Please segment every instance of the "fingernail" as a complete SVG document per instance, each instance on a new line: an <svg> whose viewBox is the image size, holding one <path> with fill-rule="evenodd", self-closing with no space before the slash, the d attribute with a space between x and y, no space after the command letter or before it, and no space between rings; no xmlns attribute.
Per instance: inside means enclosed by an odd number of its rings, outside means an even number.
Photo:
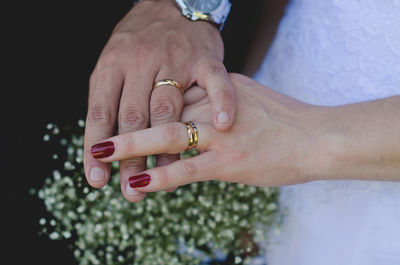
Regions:
<svg viewBox="0 0 400 265"><path fill-rule="evenodd" d="M126 188L126 193L131 196L135 196L141 194L141 192L136 189L131 187L129 183L127 183Z"/></svg>
<svg viewBox="0 0 400 265"><path fill-rule="evenodd" d="M230 121L230 119L227 112L226 111L222 111L218 113L217 120L220 123L229 123Z"/></svg>
<svg viewBox="0 0 400 265"><path fill-rule="evenodd" d="M96 144L91 147L91 153L94 158L103 158L111 156L114 153L115 149L113 142L109 141L108 142L104 142Z"/></svg>
<svg viewBox="0 0 400 265"><path fill-rule="evenodd" d="M105 174L103 170L101 168L97 167L93 167L90 172L90 174L89 178L93 181L98 181L96 182L103 181L105 180Z"/></svg>
<svg viewBox="0 0 400 265"><path fill-rule="evenodd" d="M141 174L139 175L133 176L129 178L129 184L131 188L135 188L147 186L149 184L150 180L150 175L146 174Z"/></svg>

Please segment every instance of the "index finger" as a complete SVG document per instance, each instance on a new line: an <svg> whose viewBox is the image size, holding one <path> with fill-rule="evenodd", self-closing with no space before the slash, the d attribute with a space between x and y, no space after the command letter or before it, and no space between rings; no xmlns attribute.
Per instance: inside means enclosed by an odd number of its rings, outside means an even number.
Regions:
<svg viewBox="0 0 400 265"><path fill-rule="evenodd" d="M184 151L188 147L189 137L187 129L183 123L178 122L174 122L153 127L139 131L118 135L105 140L97 144L92 147L92 154L95 158L97 153L102 151L101 146L113 146L114 152L106 157L100 157L99 159L104 162L109 162L137 157L163 153L174 154ZM211 125L204 123L195 123L198 130L198 142L196 148L200 151L206 151L210 146L212 141L216 141L216 132Z"/></svg>
<svg viewBox="0 0 400 265"><path fill-rule="evenodd" d="M113 67L97 67L91 77L90 82L88 108L84 138L84 157L83 159L86 179L91 187L100 188L107 184L110 174L110 165L93 158L90 152L90 146L103 139L113 135L114 128L117 115L117 108L121 91L123 80L122 72L118 71L118 69Z"/></svg>

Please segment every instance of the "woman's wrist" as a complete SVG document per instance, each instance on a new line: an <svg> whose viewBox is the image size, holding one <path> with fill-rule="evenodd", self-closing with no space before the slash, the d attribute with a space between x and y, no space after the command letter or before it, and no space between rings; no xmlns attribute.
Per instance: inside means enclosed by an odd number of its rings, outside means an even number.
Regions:
<svg viewBox="0 0 400 265"><path fill-rule="evenodd" d="M346 139L345 134L338 130L338 120L336 117L337 114L333 108L327 108L321 113L322 117L319 124L320 124L315 137L314 151L310 162L313 170L309 181L318 180L326 180L337 179L337 175L341 167L340 163L341 158L345 152L345 145Z"/></svg>
<svg viewBox="0 0 400 265"><path fill-rule="evenodd" d="M334 168L338 166L337 157L343 152L342 150L343 142L345 141L343 135L336 130L337 126L334 121L338 120L335 118L336 114L335 110L332 108L320 106L312 106L309 112L308 117L307 125L310 141L306 144L302 161L302 175L306 183L307 182L318 180L328 180L332 178L331 172L335 171Z"/></svg>
<svg viewBox="0 0 400 265"><path fill-rule="evenodd" d="M347 179L370 180L399 180L400 164L400 140L396 133L400 130L400 120L398 116L400 109L399 105L400 97L393 97L384 99L367 102L351 104L334 107L326 107L322 112L321 126L317 134L314 160L320 165L315 166L315 173L309 180L343 180Z"/></svg>
<svg viewBox="0 0 400 265"><path fill-rule="evenodd" d="M315 145L315 153L313 159L315 166L315 170L311 180L342 180L352 178L357 178L356 175L361 175L356 171L360 171L357 167L364 163L366 150L361 128L357 124L359 118L349 104L348 106L326 107L322 107L319 113L319 128L317 129Z"/></svg>

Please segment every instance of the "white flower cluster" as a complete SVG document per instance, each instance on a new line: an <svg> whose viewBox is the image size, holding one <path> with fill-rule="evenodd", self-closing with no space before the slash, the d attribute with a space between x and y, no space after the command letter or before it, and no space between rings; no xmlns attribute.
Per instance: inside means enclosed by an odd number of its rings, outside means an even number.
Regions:
<svg viewBox="0 0 400 265"><path fill-rule="evenodd" d="M218 258L231 258L233 264L245 264L260 253L255 242L265 235L265 231L275 222L278 210L277 198L278 188L264 188L214 181L195 183L182 187L171 193L157 192L148 194L145 200L137 203L131 203L124 199L120 191L118 163L112 163L112 176L108 185L102 189L96 190L88 186L84 177L82 161L83 151L83 132L84 122L80 119L78 132L61 131L55 124L48 124L49 133L44 136L42 140L65 147L65 152L51 155L54 159L62 162L64 168L53 171L53 176L46 179L44 185L37 193L53 216L51 220L42 218L38 221L42 226L42 232L55 240L64 238L73 240L74 255L81 265L97 264L108 265L124 264L144 265L177 264L205 264L212 260L215 265ZM148 167L153 167L155 160L153 156L148 158ZM191 156L196 154L185 152L182 157Z"/></svg>

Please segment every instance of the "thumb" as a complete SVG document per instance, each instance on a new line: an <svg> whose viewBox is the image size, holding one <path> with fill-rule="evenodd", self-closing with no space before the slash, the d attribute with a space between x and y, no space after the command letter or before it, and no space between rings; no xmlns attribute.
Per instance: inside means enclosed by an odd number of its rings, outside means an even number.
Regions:
<svg viewBox="0 0 400 265"><path fill-rule="evenodd" d="M212 121L216 130L224 131L231 128L234 120L236 108L236 104L235 91L225 67L220 61L213 59L206 59L197 65L195 71L196 79L199 86L206 89L211 102L212 116Z"/></svg>

